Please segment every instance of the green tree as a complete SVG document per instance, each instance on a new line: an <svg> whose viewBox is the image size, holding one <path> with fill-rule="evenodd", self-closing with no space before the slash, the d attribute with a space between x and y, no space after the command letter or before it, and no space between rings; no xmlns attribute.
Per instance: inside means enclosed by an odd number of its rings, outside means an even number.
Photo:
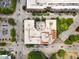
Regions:
<svg viewBox="0 0 79 59"><path fill-rule="evenodd" d="M63 32L64 31L68 30L69 26L73 23L73 18L61 18L57 17L56 20L57 18L57 36Z"/></svg>
<svg viewBox="0 0 79 59"><path fill-rule="evenodd" d="M46 59L46 56L40 51L31 51L28 55L28 59Z"/></svg>
<svg viewBox="0 0 79 59"><path fill-rule="evenodd" d="M53 55L52 53L52 57L51 55L50 59L57 59L55 52Z"/></svg>
<svg viewBox="0 0 79 59"><path fill-rule="evenodd" d="M61 49L58 51L58 56L60 57L64 57L65 53L65 51Z"/></svg>
<svg viewBox="0 0 79 59"><path fill-rule="evenodd" d="M11 43L12 42L15 42L17 40L15 39L17 38L14 37L10 38Z"/></svg>
<svg viewBox="0 0 79 59"><path fill-rule="evenodd" d="M9 18L8 21L9 24L13 26L16 25L16 24L13 18Z"/></svg>
<svg viewBox="0 0 79 59"><path fill-rule="evenodd" d="M70 45L77 41L79 41L79 35L70 35L69 38L64 41L65 44L70 44Z"/></svg>
<svg viewBox="0 0 79 59"><path fill-rule="evenodd" d="M77 32L79 32L79 25L76 29Z"/></svg>
<svg viewBox="0 0 79 59"><path fill-rule="evenodd" d="M5 55L11 53L9 51L3 50L5 51L0 51L0 55Z"/></svg>
<svg viewBox="0 0 79 59"><path fill-rule="evenodd" d="M45 21L47 19L43 17L42 16L42 21Z"/></svg>
<svg viewBox="0 0 79 59"><path fill-rule="evenodd" d="M73 42L68 39L67 39L63 42L66 44L71 45Z"/></svg>
<svg viewBox="0 0 79 59"><path fill-rule="evenodd" d="M13 28L10 30L10 34L12 38L16 36L16 32L15 28Z"/></svg>
<svg viewBox="0 0 79 59"><path fill-rule="evenodd" d="M33 19L36 21L36 22L41 20L40 19L40 18L37 17Z"/></svg>
<svg viewBox="0 0 79 59"><path fill-rule="evenodd" d="M26 10L26 6L24 6L21 8L25 11Z"/></svg>
<svg viewBox="0 0 79 59"><path fill-rule="evenodd" d="M31 48L29 47L34 47L34 44L26 44L26 47Z"/></svg>
<svg viewBox="0 0 79 59"><path fill-rule="evenodd" d="M6 44L6 42L0 42L0 46L5 46Z"/></svg>

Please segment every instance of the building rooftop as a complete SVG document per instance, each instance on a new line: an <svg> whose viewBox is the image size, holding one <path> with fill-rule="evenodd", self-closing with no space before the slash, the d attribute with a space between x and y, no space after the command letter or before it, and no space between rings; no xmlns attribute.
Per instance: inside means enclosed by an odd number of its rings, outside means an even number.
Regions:
<svg viewBox="0 0 79 59"><path fill-rule="evenodd" d="M79 0L27 0L27 9L43 9L47 7L50 7L56 9L68 8L72 9L73 8L79 9L79 3L78 5L79 1Z"/></svg>
<svg viewBox="0 0 79 59"><path fill-rule="evenodd" d="M34 20L24 20L24 40L25 44L51 44L56 38L56 20L47 20L44 22L38 22L35 24L35 22ZM36 29L35 26L35 25L36 25Z"/></svg>
<svg viewBox="0 0 79 59"><path fill-rule="evenodd" d="M5 55L0 55L0 59L11 59L11 56Z"/></svg>

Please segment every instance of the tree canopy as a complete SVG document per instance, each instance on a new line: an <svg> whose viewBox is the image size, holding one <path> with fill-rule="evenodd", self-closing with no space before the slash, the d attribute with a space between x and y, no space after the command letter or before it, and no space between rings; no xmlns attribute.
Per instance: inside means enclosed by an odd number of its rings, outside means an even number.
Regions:
<svg viewBox="0 0 79 59"><path fill-rule="evenodd" d="M68 30L69 26L73 23L73 18L61 18L57 17L56 20L57 18L57 33L58 31L57 35L61 34L62 32Z"/></svg>
<svg viewBox="0 0 79 59"><path fill-rule="evenodd" d="M13 18L9 18L8 21L9 24L13 26L16 25L16 24Z"/></svg>
<svg viewBox="0 0 79 59"><path fill-rule="evenodd" d="M16 31L13 27L10 31L11 31L10 35L11 33L11 37L15 37L16 35Z"/></svg>
<svg viewBox="0 0 79 59"><path fill-rule="evenodd" d="M0 42L0 46L5 46L6 44L6 42Z"/></svg>
<svg viewBox="0 0 79 59"><path fill-rule="evenodd" d="M57 59L56 54L55 52L53 55L52 53L52 57L51 55L50 59Z"/></svg>
<svg viewBox="0 0 79 59"><path fill-rule="evenodd" d="M65 53L65 51L61 49L58 51L58 56L60 57L64 57Z"/></svg>
<svg viewBox="0 0 79 59"><path fill-rule="evenodd" d="M11 43L12 42L16 41L16 39L17 38L13 37L11 38L10 39Z"/></svg>
<svg viewBox="0 0 79 59"><path fill-rule="evenodd" d="M64 41L65 44L73 44L74 42L79 41L79 35L70 35L69 38Z"/></svg>
<svg viewBox="0 0 79 59"><path fill-rule="evenodd" d="M40 51L31 51L28 55L28 59L46 59L46 56Z"/></svg>

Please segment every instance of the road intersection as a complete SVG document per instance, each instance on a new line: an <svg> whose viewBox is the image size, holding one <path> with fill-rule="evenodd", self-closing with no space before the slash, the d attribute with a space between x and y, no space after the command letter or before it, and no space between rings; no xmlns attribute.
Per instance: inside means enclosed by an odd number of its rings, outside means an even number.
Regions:
<svg viewBox="0 0 79 59"><path fill-rule="evenodd" d="M23 20L29 18L27 17L31 18L32 18L32 17L31 13L28 13L22 9L22 6L26 4L24 4L25 0L21 0L19 1L21 2L17 1L16 11L11 15L0 15L1 18L14 18L16 23L17 23L15 27L16 27L17 37L15 38L17 38L16 42L15 42L11 45L9 45L3 48L7 49L12 50L16 52L17 52L16 55L16 59L27 59L27 55L30 51L35 50L40 50L44 52L46 55L47 53L47 57L48 56L53 53L58 51L59 49L63 49L70 52L70 51L73 52L71 51L79 52L79 43L78 43L71 45L65 45L61 40L65 39L71 34L73 34L73 31L75 33L74 29L75 31L75 29L79 24L79 14L78 14L75 16L74 17L70 15L71 16L67 15L69 16L66 15L60 16L56 14L50 14L52 15L46 18L50 19L52 17L59 17L57 16L62 17L70 17L74 18L74 23L70 26L69 30L66 31L61 34L60 37L61 38L60 42L58 42L58 41L54 43L51 45L46 46L42 47L42 46L38 48L37 47L29 48L28 48L24 45L23 38L24 40L23 36L24 38L23 33ZM78 32L77 34L79 34Z"/></svg>

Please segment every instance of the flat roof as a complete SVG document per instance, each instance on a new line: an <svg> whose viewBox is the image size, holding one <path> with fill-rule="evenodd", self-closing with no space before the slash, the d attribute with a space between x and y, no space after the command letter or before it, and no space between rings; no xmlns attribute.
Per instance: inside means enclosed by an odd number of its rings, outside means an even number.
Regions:
<svg viewBox="0 0 79 59"><path fill-rule="evenodd" d="M0 55L0 59L11 59L11 56L5 55Z"/></svg>
<svg viewBox="0 0 79 59"><path fill-rule="evenodd" d="M66 8L71 8L69 9L74 8L79 9L79 0L27 0L27 9L43 9L47 7L50 7L55 9L59 8L57 9Z"/></svg>
<svg viewBox="0 0 79 59"><path fill-rule="evenodd" d="M57 35L55 33L56 33L56 20L46 20L46 23L43 22L41 22L42 25L42 27L46 26L44 29L40 31L40 30L38 30L34 27L35 26L34 20L24 20L24 42L25 44L51 44L55 39L54 37ZM39 24L37 28L39 28ZM52 36L52 33L53 33L53 36ZM53 32L54 29L54 32ZM37 24L38 24L38 23ZM39 23L40 24L40 23ZM46 25L45 24L46 24ZM41 26L41 25L40 25ZM55 32L55 33L54 32Z"/></svg>

